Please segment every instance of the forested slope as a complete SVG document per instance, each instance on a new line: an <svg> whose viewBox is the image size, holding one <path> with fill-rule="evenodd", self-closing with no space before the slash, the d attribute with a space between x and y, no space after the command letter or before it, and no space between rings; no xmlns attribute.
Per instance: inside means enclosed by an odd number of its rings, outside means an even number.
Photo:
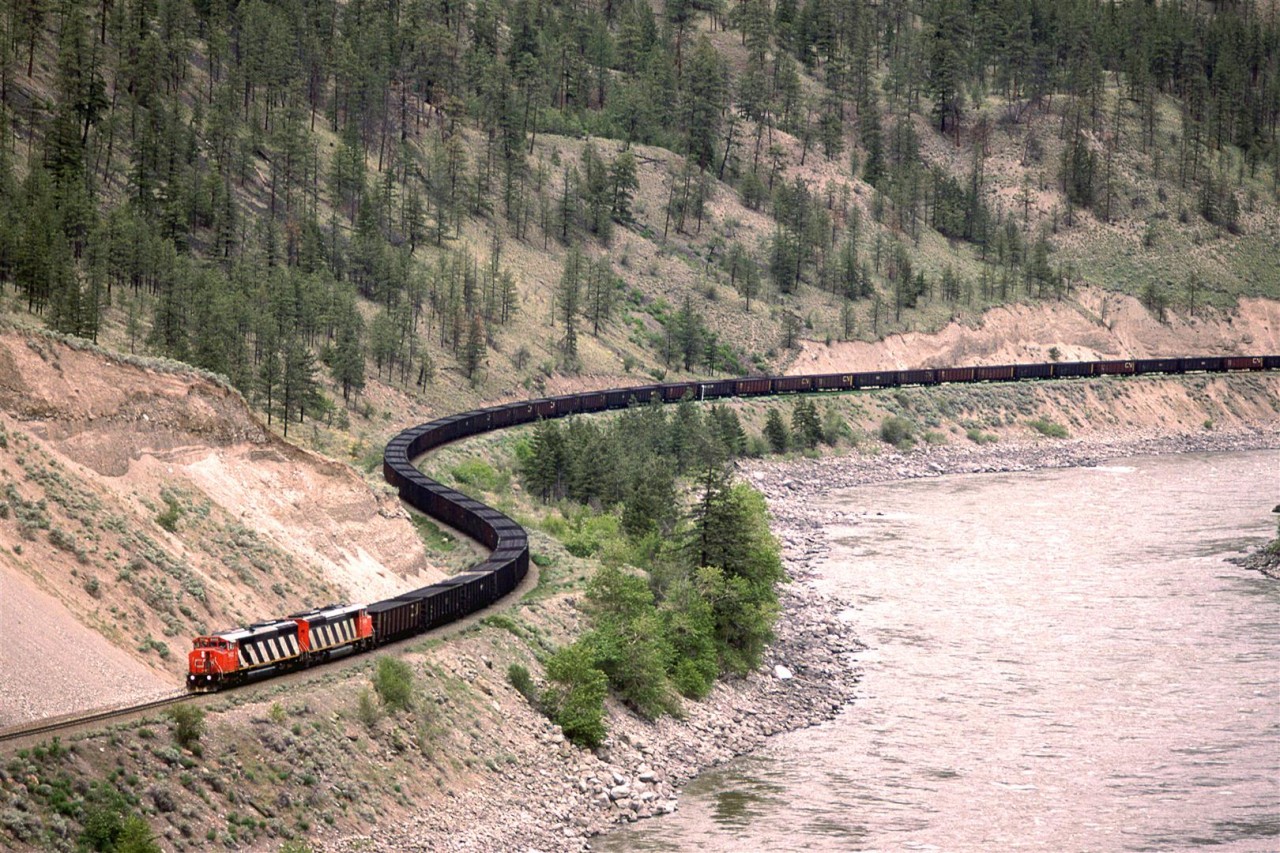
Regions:
<svg viewBox="0 0 1280 853"><path fill-rule="evenodd" d="M180 359L225 375L272 419L340 421L374 379L441 402L522 393L554 374L778 369L800 339L873 339L893 331L924 328L1007 301L1070 297L1083 283L1138 294L1157 317L1225 306L1241 294L1277 296L1276 263L1280 30L1274 6L1248 3L1172 3L763 0L650 3L646 0L278 0L9 0L0 12L0 308L71 334Z"/></svg>

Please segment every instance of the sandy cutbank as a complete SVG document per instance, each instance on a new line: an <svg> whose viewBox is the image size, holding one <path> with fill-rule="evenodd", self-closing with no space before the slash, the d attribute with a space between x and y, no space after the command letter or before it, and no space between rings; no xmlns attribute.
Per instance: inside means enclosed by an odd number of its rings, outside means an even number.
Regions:
<svg viewBox="0 0 1280 853"><path fill-rule="evenodd" d="M573 748L550 722L531 735L543 744L537 764L511 767L499 777L451 794L451 808L418 813L388 831L322 845L329 850L575 851L591 849L591 838L620 824L675 811L680 786L704 770L757 748L772 734L805 728L829 720L852 702L860 679L856 655L863 647L854 634L854 626L839 617L846 604L817 592L810 580L827 553L823 519L813 511L812 502L835 490L862 485L963 473L1006 472L1093 465L1109 459L1167 453L1280 449L1280 423L1252 429L1169 435L1133 432L1118 438L1092 437L980 446L921 447L909 452L780 461L752 461L741 464L739 474L767 495L790 581L782 589L778 636L760 669L747 677L720 684L705 701L687 704L683 719L640 720L611 702L607 744L593 753Z"/></svg>

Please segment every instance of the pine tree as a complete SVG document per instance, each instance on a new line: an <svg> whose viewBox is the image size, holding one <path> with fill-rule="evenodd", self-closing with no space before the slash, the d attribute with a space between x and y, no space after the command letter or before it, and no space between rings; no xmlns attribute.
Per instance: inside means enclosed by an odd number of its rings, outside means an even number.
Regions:
<svg viewBox="0 0 1280 853"><path fill-rule="evenodd" d="M473 314L469 324L466 342L463 348L462 360L464 372L468 379L474 379L476 372L483 362L487 351L485 334L482 319L479 314Z"/></svg>
<svg viewBox="0 0 1280 853"><path fill-rule="evenodd" d="M332 354L330 366L334 380L341 385L344 403L348 402L352 391L358 395L365 385L364 364L364 353L361 342L364 323L360 314L353 305L340 313L336 344Z"/></svg>
<svg viewBox="0 0 1280 853"><path fill-rule="evenodd" d="M610 165L609 172L609 179L612 190L611 216L617 222L624 225L631 223L633 215L631 207L635 192L639 189L639 185L634 154L629 148L620 152Z"/></svg>
<svg viewBox="0 0 1280 853"><path fill-rule="evenodd" d="M601 258L596 262L589 264L587 286L587 312L592 323L593 334L598 337L600 333L601 325L609 321L611 317L618 290L619 283L607 258Z"/></svg>
<svg viewBox="0 0 1280 853"><path fill-rule="evenodd" d="M736 412L724 404L714 404L708 412L708 424L717 441L722 448L727 459L739 456L746 451L746 436Z"/></svg>
<svg viewBox="0 0 1280 853"><path fill-rule="evenodd" d="M564 493L564 480L567 468L567 455L564 438L558 424L553 421L542 420L538 422L529 441L528 452L521 460L521 475L527 489L545 502L562 497Z"/></svg>
<svg viewBox="0 0 1280 853"><path fill-rule="evenodd" d="M887 173L884 160L883 141L879 111L873 95L859 107L860 132L862 144L866 151L862 178L867 184L878 188Z"/></svg>
<svg viewBox="0 0 1280 853"><path fill-rule="evenodd" d="M786 452L790 443L790 435L786 425L777 409L771 408L767 412L764 430L764 436L773 452L779 454Z"/></svg>
<svg viewBox="0 0 1280 853"><path fill-rule="evenodd" d="M792 429L791 434L799 446L805 449L814 449L823 439L823 433L820 419L817 412L816 405L810 399L804 398L796 401L792 414Z"/></svg>
<svg viewBox="0 0 1280 853"><path fill-rule="evenodd" d="M580 311L583 270L587 263L578 247L572 247L567 255L556 296L556 306L557 312L565 328L565 332L561 342L561 349L566 365L571 367L576 366L578 358L576 324L576 319Z"/></svg>
<svg viewBox="0 0 1280 853"><path fill-rule="evenodd" d="M284 436L288 436L289 423L295 415L299 423L303 422L306 411L318 402L319 388L315 378L315 359L309 348L299 339L295 337L286 344L284 356L284 372L281 387L282 421L284 425Z"/></svg>
<svg viewBox="0 0 1280 853"><path fill-rule="evenodd" d="M695 485L700 496L691 510L692 531L686 550L706 599L711 602L715 613L717 648L722 668L731 672L743 673L757 666L768 642L779 610L774 586L784 578L776 542L768 530L768 517L762 496L744 485L731 486L725 469L712 463L701 472Z"/></svg>

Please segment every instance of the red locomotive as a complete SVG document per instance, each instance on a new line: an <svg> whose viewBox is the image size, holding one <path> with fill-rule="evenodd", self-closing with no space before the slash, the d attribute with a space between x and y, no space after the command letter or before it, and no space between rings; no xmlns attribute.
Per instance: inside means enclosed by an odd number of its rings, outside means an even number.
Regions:
<svg viewBox="0 0 1280 853"><path fill-rule="evenodd" d="M329 657L336 651L345 649L360 650L371 647L374 641L372 621L364 605L332 605L327 607L292 615L283 620L260 623L194 639L189 658L188 690L195 692L210 692L243 682L250 674L271 669L278 671L298 668Z"/></svg>

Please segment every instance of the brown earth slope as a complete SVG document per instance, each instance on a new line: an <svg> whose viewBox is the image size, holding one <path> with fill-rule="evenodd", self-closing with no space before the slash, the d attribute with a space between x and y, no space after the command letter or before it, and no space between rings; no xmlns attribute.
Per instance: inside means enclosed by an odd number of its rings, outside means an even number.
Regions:
<svg viewBox="0 0 1280 853"><path fill-rule="evenodd" d="M0 333L0 578L0 632L21 644L0 647L0 725L178 687L191 635L337 600L368 600L435 581L441 574L425 564L421 542L391 490L374 491L349 467L286 444L260 423L238 394L208 378L156 364L133 363L39 335Z"/></svg>
<svg viewBox="0 0 1280 853"><path fill-rule="evenodd" d="M1233 312L1206 311L1195 317L1169 311L1163 324L1135 298L1085 287L1073 300L1008 305L990 310L976 323L952 322L938 332L894 334L876 342L802 342L801 349L788 368L789 372L817 372L1048 361L1054 348L1063 361L1117 358L1140 358L1191 355L1260 354L1280 353L1280 302L1267 299L1243 299Z"/></svg>

